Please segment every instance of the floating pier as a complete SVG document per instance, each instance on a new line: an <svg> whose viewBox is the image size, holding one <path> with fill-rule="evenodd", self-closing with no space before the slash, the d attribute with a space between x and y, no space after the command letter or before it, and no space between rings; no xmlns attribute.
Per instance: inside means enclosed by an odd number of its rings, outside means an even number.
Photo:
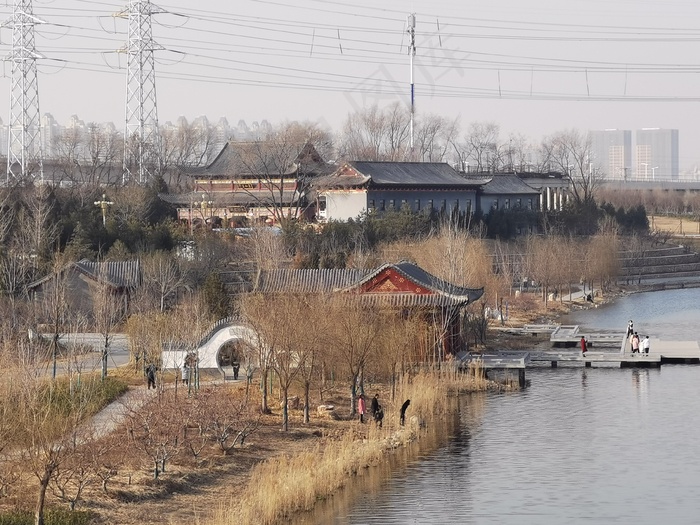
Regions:
<svg viewBox="0 0 700 525"><path fill-rule="evenodd" d="M549 333L552 346L559 349L554 350L502 351L487 354L469 353L462 357L462 366L466 367L472 363L484 369L487 377L517 372L520 386L525 386L525 369L549 363L552 368L557 368L560 364L589 367L656 368L666 364L700 364L700 344L696 341L667 341L651 338L649 353L631 353L626 334L597 332L582 332L577 325L525 325L518 333L536 335ZM583 356L579 347L581 337L585 337L590 349Z"/></svg>

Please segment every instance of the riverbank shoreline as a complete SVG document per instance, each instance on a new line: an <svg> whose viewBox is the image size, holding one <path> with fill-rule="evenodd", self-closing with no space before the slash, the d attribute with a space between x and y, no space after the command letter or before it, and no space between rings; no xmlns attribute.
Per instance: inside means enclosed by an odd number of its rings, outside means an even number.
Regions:
<svg viewBox="0 0 700 525"><path fill-rule="evenodd" d="M386 411L385 427L380 434L372 423L361 424L351 417L347 388L338 382L335 388L312 402L314 407L321 402L336 406L337 419L325 418L314 411L310 425L303 423L303 412L298 407L290 411L290 432L280 431L280 409L278 403L272 403L272 413L261 416L261 428L247 438L245 444L223 454L214 452L203 461L172 462L160 480L152 480L152 473L127 466L110 479L109 494L91 489L79 507L95 513L94 524L106 523L173 524L184 523L211 524L236 522L241 524L242 494L256 483L259 488L250 491L265 494L270 483L261 478L256 482L254 471L257 466L271 458L301 456L310 451L338 448L347 433L359 445L384 440L375 446L380 452L368 452L365 459L341 470L342 476L358 477L387 460L394 450L411 447L424 431L429 432L451 415L433 414L434 419L420 416L418 399L413 403L408 416L416 416L416 432L401 430L398 421L399 407L405 398L414 395L398 391L393 401L389 385L372 383L367 379L365 385L367 394L378 392ZM550 302L546 310L535 294L510 304L518 306L506 321L507 327L516 327L529 323L550 322L557 323L561 317L574 310L598 308L631 293L655 290L632 290L620 287L595 297L593 304L582 300ZM491 319L486 347L500 348L506 338L509 345L532 345L533 339L504 334L498 319ZM245 382L216 384L217 396L232 391L244 396ZM333 498L339 489L335 487L329 494L307 498L314 502L318 499ZM227 520L215 521L224 504L230 513ZM257 388L252 388L250 402L253 407L259 402ZM319 469L308 465L291 469L316 473ZM146 502L149 508L147 516L133 503ZM407 426L412 429L413 421L409 417ZM262 523L254 518L248 523ZM442 396L447 397L454 394L443 392Z"/></svg>
<svg viewBox="0 0 700 525"><path fill-rule="evenodd" d="M373 423L351 422L337 439L318 446L312 450L292 456L286 454L267 460L252 470L246 487L238 499L229 501L219 509L211 523L215 525L229 523L235 519L237 523L269 525L289 520L291 516L311 510L318 501L332 498L350 479L362 476L371 468L386 461L392 451L418 441L432 429L454 415L450 409L450 399L460 392L503 388L479 375L468 375L444 369L420 373L404 380L398 387L397 402L387 403L388 414L381 427ZM410 399L405 425L401 425L398 415L398 401Z"/></svg>

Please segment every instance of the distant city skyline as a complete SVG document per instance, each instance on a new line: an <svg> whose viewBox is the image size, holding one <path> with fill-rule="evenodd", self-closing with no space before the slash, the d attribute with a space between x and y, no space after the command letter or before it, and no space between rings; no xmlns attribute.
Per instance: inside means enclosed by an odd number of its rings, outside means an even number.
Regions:
<svg viewBox="0 0 700 525"><path fill-rule="evenodd" d="M497 0L475 6L459 5L444 0L383 3L303 0L243 0L234 4L217 0L204 0L195 6L184 0L168 0L154 18L154 38L164 49L158 52L156 66L159 122L176 122L181 115L191 122L204 114L213 124L224 116L234 127L238 120L277 123L287 120L316 121L338 132L348 113L377 104L410 101L406 19L410 12L416 12L415 86L417 115L433 113L461 119L463 133L471 121L491 121L500 125L502 141L512 132L524 134L533 144L558 130L576 128L580 130L661 128L679 130L679 171L692 171L700 162L700 120L695 115L700 95L697 60L692 52L698 33L691 21L700 19L700 4L677 0L657 1L592 0L584 4L570 0ZM124 55L117 52L126 42L126 21L113 15L125 9L129 2L65 0L59 5L35 2L34 15L47 23L37 28L36 49L44 58L39 61L40 111L65 124L74 115L86 122L113 123L118 131L123 129L125 90ZM6 64L0 87L0 116L7 125L10 69ZM0 39L3 56L8 54L12 34L4 27ZM0 18L7 19L12 11L11 3L0 7Z"/></svg>
<svg viewBox="0 0 700 525"><path fill-rule="evenodd" d="M592 144L592 158L597 168L602 170L605 178L614 180L641 181L676 181L680 179L679 162L679 131L674 129L645 128L636 130L619 130L615 129L595 130L590 132Z"/></svg>

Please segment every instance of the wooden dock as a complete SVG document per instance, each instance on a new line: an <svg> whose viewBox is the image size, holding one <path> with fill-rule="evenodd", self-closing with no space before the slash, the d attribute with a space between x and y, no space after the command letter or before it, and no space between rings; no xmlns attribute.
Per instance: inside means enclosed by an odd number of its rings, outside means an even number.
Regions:
<svg viewBox="0 0 700 525"><path fill-rule="evenodd" d="M553 347L565 347L549 350L513 351L506 350L488 354L468 353L459 357L459 368L466 369L472 364L483 369L487 378L498 380L503 379L508 380L516 373L521 388L526 385L525 372L527 368L540 367L548 363L553 369L561 365L591 367L658 368L665 364L700 364L700 344L696 341L667 341L651 338L649 354L631 353L625 334L594 332L582 332L577 325L527 325L518 333L527 334L549 334ZM578 345L582 336L586 338L590 349L583 356Z"/></svg>
<svg viewBox="0 0 700 525"><path fill-rule="evenodd" d="M520 388L524 388L526 384L525 374L525 370L529 362L529 353L526 352L522 353L494 354L474 354L470 353L465 355L460 368L468 369L470 365L474 365L484 370L484 374L487 379L496 380L510 380L511 376L517 374L518 383Z"/></svg>
<svg viewBox="0 0 700 525"><path fill-rule="evenodd" d="M593 346L608 345L614 345L619 347L621 342L625 338L625 334L605 332L591 332L581 331L579 325L561 325L551 332L550 339L554 347L574 347L579 345L581 337L585 338L589 345Z"/></svg>

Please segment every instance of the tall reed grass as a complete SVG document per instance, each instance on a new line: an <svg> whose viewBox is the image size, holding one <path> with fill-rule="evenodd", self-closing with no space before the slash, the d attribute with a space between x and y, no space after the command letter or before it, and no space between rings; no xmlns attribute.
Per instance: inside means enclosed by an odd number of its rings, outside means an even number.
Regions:
<svg viewBox="0 0 700 525"><path fill-rule="evenodd" d="M282 455L265 461L253 469L249 482L240 497L221 507L212 521L213 525L234 523L242 524L271 525L285 520L294 513L312 508L318 500L327 498L344 485L351 476L360 475L367 468L382 461L388 450L420 438L423 428L430 426L449 413L451 394L460 391L484 391L489 384L477 369L466 375L450 368L423 371L413 376L405 376L398 385L396 403L384 402L385 418L381 428L373 423L359 427L357 422L348 422L348 428L341 439L293 456ZM412 400L406 415L406 426L399 425L399 406L407 399Z"/></svg>

